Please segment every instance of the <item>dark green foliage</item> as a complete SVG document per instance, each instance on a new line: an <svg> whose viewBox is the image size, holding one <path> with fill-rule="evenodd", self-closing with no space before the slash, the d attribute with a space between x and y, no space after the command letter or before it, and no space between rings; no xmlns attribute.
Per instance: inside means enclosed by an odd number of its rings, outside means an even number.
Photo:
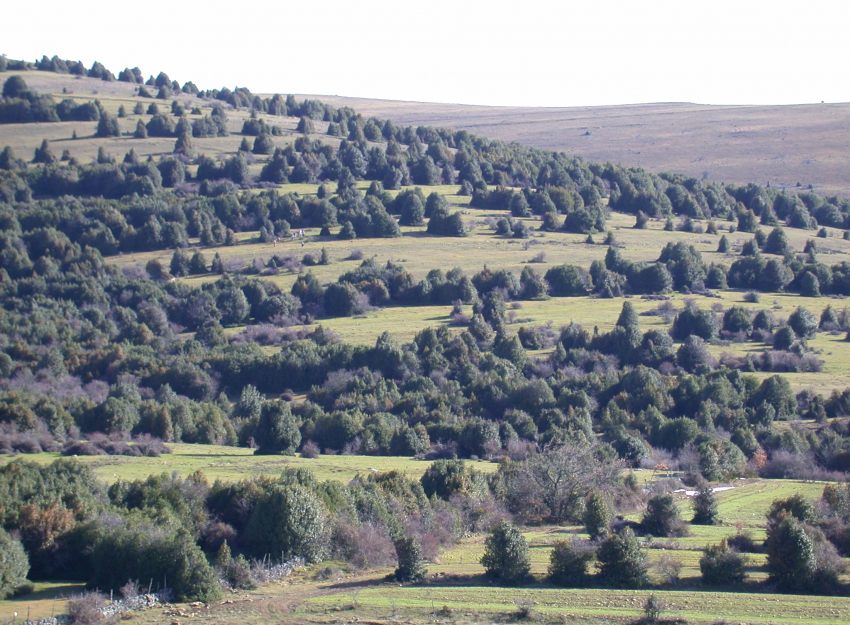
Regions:
<svg viewBox="0 0 850 625"><path fill-rule="evenodd" d="M480 561L487 575L506 584L520 584L528 578L530 569L530 563L527 542L517 528L503 519L502 519L485 541L485 549Z"/></svg>
<svg viewBox="0 0 850 625"><path fill-rule="evenodd" d="M786 516L771 530L765 543L767 554L767 569L771 579L781 591L796 592L807 590L814 590L817 579L817 564L814 545L802 524L794 516Z"/></svg>
<svg viewBox="0 0 850 625"><path fill-rule="evenodd" d="M801 306L796 309L788 318L788 324L794 331L798 337L805 338L810 338L814 336L818 328L818 322L814 315L808 310Z"/></svg>
<svg viewBox="0 0 850 625"><path fill-rule="evenodd" d="M783 229L779 227L775 227L768 236L763 247L763 251L766 253L784 255L790 252L790 249L787 238Z"/></svg>
<svg viewBox="0 0 850 625"><path fill-rule="evenodd" d="M404 582L420 582L425 580L427 576L427 570L419 541L414 537L403 537L394 541L394 544L398 565L395 571L395 577L397 581Z"/></svg>
<svg viewBox="0 0 850 625"><path fill-rule="evenodd" d="M752 320L749 311L742 306L731 306L724 314L722 329L727 332L735 333L742 332L748 335L752 330Z"/></svg>
<svg viewBox="0 0 850 625"><path fill-rule="evenodd" d="M104 111L100 116L95 135L100 138L109 137L119 137L121 134L120 128L118 120Z"/></svg>
<svg viewBox="0 0 850 625"><path fill-rule="evenodd" d="M674 536L681 532L683 524L672 494L667 493L656 495L650 498L640 524L644 531L654 536L663 537Z"/></svg>
<svg viewBox="0 0 850 625"><path fill-rule="evenodd" d="M683 340L692 334L705 340L710 340L716 337L719 324L717 318L709 311L698 309L694 307L686 307L675 319L670 331L671 336L676 340Z"/></svg>
<svg viewBox="0 0 850 625"><path fill-rule="evenodd" d="M730 248L729 240L725 234L720 237L717 251L720 253L725 253L729 252Z"/></svg>
<svg viewBox="0 0 850 625"><path fill-rule="evenodd" d="M26 582L26 578L30 568L28 557L21 542L12 538L0 525L0 600L11 595Z"/></svg>
<svg viewBox="0 0 850 625"><path fill-rule="evenodd" d="M697 525L715 525L720 523L719 514L715 495L710 483L705 482L700 485L696 495L692 499L694 514L691 523Z"/></svg>
<svg viewBox="0 0 850 625"><path fill-rule="evenodd" d="M261 133L254 141L253 147L251 151L255 154L271 154L275 148L270 134L266 133Z"/></svg>
<svg viewBox="0 0 850 625"><path fill-rule="evenodd" d="M584 523L586 531L592 540L601 537L605 537L609 532L612 519L612 513L606 497L602 492L594 489L588 497L585 504Z"/></svg>
<svg viewBox="0 0 850 625"><path fill-rule="evenodd" d="M705 548L699 562L703 583L714 586L720 585L729 586L739 585L746 579L746 567L748 559L729 547L726 538L717 545L710 545Z"/></svg>
<svg viewBox="0 0 850 625"><path fill-rule="evenodd" d="M280 558L286 559L298 556L305 558L309 562L320 562L325 553L324 535L327 522L327 513L323 504L316 494L306 487L296 484L275 484L268 488L258 500L245 529L244 539L251 552L259 558L268 555L275 559Z"/></svg>
<svg viewBox="0 0 850 625"><path fill-rule="evenodd" d="M57 162L57 159L51 150L50 145L47 139L44 139L40 147L35 149L33 161L35 163L52 164Z"/></svg>
<svg viewBox="0 0 850 625"><path fill-rule="evenodd" d="M605 585L620 588L639 588L648 584L646 554L641 550L639 542L630 528L626 528L617 533L612 533L600 544L597 554L599 565L598 579Z"/></svg>
<svg viewBox="0 0 850 625"><path fill-rule="evenodd" d="M592 580L588 570L589 564L594 557L594 549L587 543L574 540L570 541L560 541L555 543L550 554L550 563L548 569L548 578L550 582L558 586L569 588L576 588L588 586Z"/></svg>
<svg viewBox="0 0 850 625"><path fill-rule="evenodd" d="M435 495L442 499L448 500L453 494L473 494L481 491L482 484L480 475L465 464L463 460L437 460L430 465L423 475L420 481L425 493L429 497Z"/></svg>
<svg viewBox="0 0 850 625"><path fill-rule="evenodd" d="M289 455L294 454L301 442L301 436L296 419L292 414L288 403L281 401L263 402L254 436L255 440L259 447L254 453L259 454L280 454Z"/></svg>
<svg viewBox="0 0 850 625"><path fill-rule="evenodd" d="M103 529L103 534L95 545L92 555L92 584L104 589L119 589L130 580L152 579L165 581L174 590L176 600L185 601L200 600L206 602L220 597L220 588L213 570L202 551L195 543L191 535L181 528L155 526L145 522L130 522Z"/></svg>

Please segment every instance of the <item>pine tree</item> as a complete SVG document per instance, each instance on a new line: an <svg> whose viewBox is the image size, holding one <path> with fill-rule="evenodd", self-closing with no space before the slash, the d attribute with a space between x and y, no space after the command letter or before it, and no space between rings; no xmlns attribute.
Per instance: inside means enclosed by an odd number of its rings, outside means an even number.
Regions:
<svg viewBox="0 0 850 625"><path fill-rule="evenodd" d="M699 563L703 583L710 585L738 585L746 579L746 567L747 559L729 547L725 538L717 545L710 545L705 548Z"/></svg>

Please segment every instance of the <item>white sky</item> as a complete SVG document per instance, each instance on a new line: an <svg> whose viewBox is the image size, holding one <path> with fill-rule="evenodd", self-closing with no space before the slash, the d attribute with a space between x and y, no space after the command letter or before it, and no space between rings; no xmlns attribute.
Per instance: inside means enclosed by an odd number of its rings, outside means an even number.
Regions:
<svg viewBox="0 0 850 625"><path fill-rule="evenodd" d="M40 0L36 2L7 2L2 11L0 54L32 61L44 54L91 63L97 59L116 74L126 66L139 66L146 76L164 71L182 83L192 79L201 89L244 86L256 93L300 93L488 105L569 106L682 101L712 104L779 104L850 101L850 1L824 0L587 0L575 1L391 0L166 1L110 2L85 0Z"/></svg>

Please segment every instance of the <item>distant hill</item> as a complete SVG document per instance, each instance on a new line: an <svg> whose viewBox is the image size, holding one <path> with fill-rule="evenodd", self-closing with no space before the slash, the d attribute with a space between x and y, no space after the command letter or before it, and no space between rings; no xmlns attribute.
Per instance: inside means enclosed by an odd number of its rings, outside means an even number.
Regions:
<svg viewBox="0 0 850 625"><path fill-rule="evenodd" d="M495 107L379 100L330 96L298 95L297 98L315 98L337 107L350 106L364 115L391 119L396 125L426 125L465 129L475 134L578 155L590 161L608 161L660 171L680 172L721 182L743 184L753 181L763 185L794 187L798 183L805 187L811 184L820 194L850 195L850 103L783 106L712 106L683 103L670 103L596 107L550 108Z"/></svg>

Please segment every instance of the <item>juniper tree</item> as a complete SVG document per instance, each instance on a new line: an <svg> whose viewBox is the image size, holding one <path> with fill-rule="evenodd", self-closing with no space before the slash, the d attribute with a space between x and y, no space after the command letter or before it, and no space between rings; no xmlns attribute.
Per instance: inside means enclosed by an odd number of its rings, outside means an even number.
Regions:
<svg viewBox="0 0 850 625"><path fill-rule="evenodd" d="M502 519L485 542L485 549L480 561L484 567L487 575L508 584L519 584L527 578L530 570L530 563L527 543L525 539L516 527Z"/></svg>
<svg viewBox="0 0 850 625"><path fill-rule="evenodd" d="M597 552L598 565L599 569L598 577L603 584L610 586L624 588L638 588L644 586L648 583L646 556L632 530L627 527L617 533L610 534L601 544Z"/></svg>
<svg viewBox="0 0 850 625"><path fill-rule="evenodd" d="M692 501L693 505L694 515L691 523L699 525L715 525L719 523L719 514L715 495L712 486L707 482L702 482L697 492Z"/></svg>
<svg viewBox="0 0 850 625"><path fill-rule="evenodd" d="M424 580L427 575L427 571L419 542L415 537L405 537L395 540L394 545L398 562L398 566L395 571L395 577L397 581L404 582L419 582Z"/></svg>

